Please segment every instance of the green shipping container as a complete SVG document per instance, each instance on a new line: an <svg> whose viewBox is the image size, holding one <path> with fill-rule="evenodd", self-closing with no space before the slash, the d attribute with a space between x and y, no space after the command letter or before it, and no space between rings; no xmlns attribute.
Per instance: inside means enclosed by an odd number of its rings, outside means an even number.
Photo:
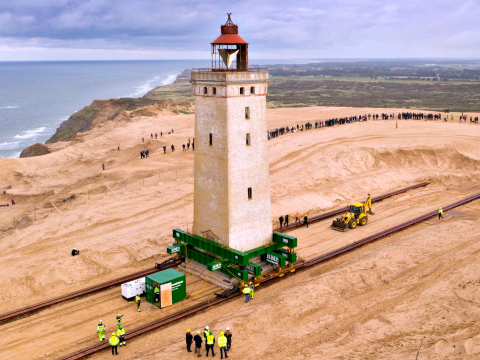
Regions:
<svg viewBox="0 0 480 360"><path fill-rule="evenodd" d="M146 301L160 308L163 308L185 299L186 295L186 275L174 269L169 269L162 271L146 276ZM160 288L160 294L156 295L154 291L157 286Z"/></svg>

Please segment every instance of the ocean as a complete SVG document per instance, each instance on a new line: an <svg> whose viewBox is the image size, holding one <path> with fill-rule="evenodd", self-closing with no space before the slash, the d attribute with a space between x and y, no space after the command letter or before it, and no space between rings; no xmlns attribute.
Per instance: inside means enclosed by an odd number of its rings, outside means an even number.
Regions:
<svg viewBox="0 0 480 360"><path fill-rule="evenodd" d="M173 82L178 74L189 67L210 67L210 60L161 60L157 61L90 61L46 62L0 62L0 157L18 157L23 149L38 142L43 143L55 133L57 127L72 114L90 104L96 99L107 99L121 97L141 97L156 86L165 85ZM286 63L308 62L303 60L254 60L250 63L260 65Z"/></svg>

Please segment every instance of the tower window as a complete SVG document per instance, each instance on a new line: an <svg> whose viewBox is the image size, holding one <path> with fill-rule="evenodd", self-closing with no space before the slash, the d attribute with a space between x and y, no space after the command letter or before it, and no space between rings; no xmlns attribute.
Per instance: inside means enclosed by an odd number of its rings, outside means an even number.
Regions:
<svg viewBox="0 0 480 360"><path fill-rule="evenodd" d="M246 119L250 119L250 111L249 107L246 107L245 110L245 117Z"/></svg>
<svg viewBox="0 0 480 360"><path fill-rule="evenodd" d="M248 200L251 200L252 198L252 189L250 186L248 189Z"/></svg>
<svg viewBox="0 0 480 360"><path fill-rule="evenodd" d="M246 145L249 146L251 145L250 137L250 133L247 133L246 136Z"/></svg>
<svg viewBox="0 0 480 360"><path fill-rule="evenodd" d="M216 87L213 87L213 95L216 95Z"/></svg>
<svg viewBox="0 0 480 360"><path fill-rule="evenodd" d="M208 90L207 87L204 87L203 90L203 94L206 94L204 95L208 94Z"/></svg>
<svg viewBox="0 0 480 360"><path fill-rule="evenodd" d="M251 94L255 94L255 87L251 87L250 92Z"/></svg>
<svg viewBox="0 0 480 360"><path fill-rule="evenodd" d="M244 87L240 87L240 95L244 95Z"/></svg>
<svg viewBox="0 0 480 360"><path fill-rule="evenodd" d="M212 146L213 144L213 137L212 133L209 133L209 145Z"/></svg>

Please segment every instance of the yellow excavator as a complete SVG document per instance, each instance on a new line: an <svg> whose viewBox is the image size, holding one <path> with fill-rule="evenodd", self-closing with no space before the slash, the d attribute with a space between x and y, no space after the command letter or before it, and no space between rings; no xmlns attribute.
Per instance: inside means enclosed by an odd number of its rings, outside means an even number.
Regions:
<svg viewBox="0 0 480 360"><path fill-rule="evenodd" d="M338 231L346 231L348 228L353 229L357 227L357 225L363 226L367 224L368 220L368 216L374 214L371 207L371 197L368 193L368 197L364 203L354 203L350 204L348 212L342 216L333 221L331 228Z"/></svg>

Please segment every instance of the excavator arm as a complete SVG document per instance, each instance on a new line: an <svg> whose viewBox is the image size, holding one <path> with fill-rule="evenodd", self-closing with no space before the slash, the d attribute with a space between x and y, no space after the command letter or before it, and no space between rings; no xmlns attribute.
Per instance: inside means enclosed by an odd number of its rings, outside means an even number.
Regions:
<svg viewBox="0 0 480 360"><path fill-rule="evenodd" d="M371 196L372 195L368 194L368 198L366 200L364 204L365 208L365 212L366 211L371 215L373 215L374 214L372 210ZM368 212L367 210L368 208Z"/></svg>

